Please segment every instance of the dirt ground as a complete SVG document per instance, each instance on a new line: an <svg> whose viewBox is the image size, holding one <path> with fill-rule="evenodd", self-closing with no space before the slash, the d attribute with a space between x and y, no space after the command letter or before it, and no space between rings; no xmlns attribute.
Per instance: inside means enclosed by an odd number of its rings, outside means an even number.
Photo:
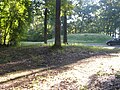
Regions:
<svg viewBox="0 0 120 90"><path fill-rule="evenodd" d="M38 90L120 90L120 76L119 77L115 77L117 76L115 74L118 72L116 71L120 71L120 54L116 54L118 55L106 56L92 57L84 60L84 61L80 62L82 61L77 62L77 63L66 66L63 68L56 70L51 71L51 70L47 72L48 75L46 77L40 78L38 84L37 82L37 86L36 83L32 86L35 86L34 89L35 90L35 88L38 88ZM63 72L60 72L60 71L65 69L66 68L68 69ZM55 75L51 75L51 73L53 74ZM118 73L119 75L120 75L120 73Z"/></svg>
<svg viewBox="0 0 120 90"><path fill-rule="evenodd" d="M2 72L0 78L0 90L120 90L120 53L111 53L107 54L103 53L99 53L84 51L82 49L81 53L78 49L78 51L74 50L63 52L60 55L61 51L60 50L58 54L44 52L46 49L41 53L38 54L42 55L42 59L47 60L49 59L50 60L54 61L54 65L53 62L49 62L48 66L44 68L43 67L39 68L38 67L40 66L35 67L34 65L32 66L33 62L31 62L29 58L29 60L26 59L21 62L14 62L14 66L12 65L13 63L5 64L0 64L0 67L5 69L1 69ZM8 68L10 69L11 64L12 66L12 70L10 72L18 69L19 66L19 70L22 66L26 65L22 63L27 63L25 64L28 65L27 69L30 66L34 68L29 68L29 70L26 69L26 70L21 69L19 72L14 72L10 75L4 73L7 73ZM38 53L38 48L36 49L34 49L34 53ZM28 54L31 54L33 50L27 51L29 50L26 51L30 53ZM13 67L15 67L18 65L18 67L13 70ZM44 54L48 56L47 57L43 56Z"/></svg>

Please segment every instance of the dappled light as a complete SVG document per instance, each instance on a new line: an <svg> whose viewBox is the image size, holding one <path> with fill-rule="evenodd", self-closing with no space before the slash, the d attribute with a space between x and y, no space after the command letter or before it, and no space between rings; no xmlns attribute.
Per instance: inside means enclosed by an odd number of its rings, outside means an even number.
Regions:
<svg viewBox="0 0 120 90"><path fill-rule="evenodd" d="M100 89L107 90L105 89L110 90L119 90L120 88L120 77L116 77L116 76L118 73L115 74L115 75L111 73L112 74L103 73L103 75L102 76L96 75L92 75L90 78L90 82L88 86L88 89L95 89L93 90L98 89ZM120 75L120 74L119 73L119 75Z"/></svg>
<svg viewBox="0 0 120 90"><path fill-rule="evenodd" d="M98 67L100 68L98 69L102 69L101 67L107 67L107 64L110 65L112 65L115 70L119 69L119 63L117 63L119 59L119 55L115 54L111 54L119 51L115 50L112 51L110 50L105 51L105 49L101 50L103 49L98 48L99 52L96 52L97 48L96 49L92 49L92 47L82 46L67 46L62 49L55 51L57 50L52 50L51 48L47 47L37 47L31 48L33 47L17 49L18 48L12 48L1 52L2 56L1 58L7 56L11 57L14 56L13 51L15 54L18 50L19 52L19 53L15 55L17 56L10 59L14 61L9 63L0 64L1 77L0 84L3 85L4 83L8 83L15 80L20 79L18 82L19 83L23 81L22 78L26 78L26 80L25 82L29 82L27 80L30 79L30 83L33 79L34 82L34 78L41 77L40 79L40 83L45 77L46 78L44 82L48 85L49 82L51 88L57 88L59 87L63 88L64 84L69 85L64 87L66 87L66 88L73 83L74 83L73 86L70 86L72 88L75 84L76 88L77 88L83 86L87 83L89 79L86 79L91 75L96 74L98 71L96 67ZM114 59L114 63L108 59L110 64L108 64L108 62L106 60L104 63L102 58L106 59L111 57L118 59L115 61ZM15 83L12 83L8 85L11 87L15 85L16 87ZM43 87L43 88L47 88L49 87L44 84L39 84L44 86ZM6 85L2 88L7 88L8 86L6 86L7 84L4 84ZM21 53L23 58L23 60L19 59L21 58ZM8 57L4 60L9 60ZM9 56L10 53L7 52L9 52L13 53ZM54 85L56 82L58 86ZM29 77L30 75L30 78L27 79L26 77ZM95 67L94 66L95 64L97 66ZM77 82L76 79L75 79L77 76ZM42 78L41 76L43 76L43 79ZM5 53L3 54L2 52L3 52ZM101 64L101 66L98 65ZM93 61L96 60L95 62ZM65 82L64 80L65 78Z"/></svg>
<svg viewBox="0 0 120 90"><path fill-rule="evenodd" d="M120 0L0 0L0 90L119 90L120 88Z"/></svg>

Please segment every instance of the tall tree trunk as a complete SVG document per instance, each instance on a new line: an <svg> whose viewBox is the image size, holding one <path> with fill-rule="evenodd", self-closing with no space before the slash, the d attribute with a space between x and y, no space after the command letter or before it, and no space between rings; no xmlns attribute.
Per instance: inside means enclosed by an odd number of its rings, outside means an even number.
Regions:
<svg viewBox="0 0 120 90"><path fill-rule="evenodd" d="M77 26L75 24L75 32L74 32L76 35L77 31Z"/></svg>
<svg viewBox="0 0 120 90"><path fill-rule="evenodd" d="M3 45L6 45L6 43L7 31L5 30L3 38Z"/></svg>
<svg viewBox="0 0 120 90"><path fill-rule="evenodd" d="M3 45L6 45L6 35L4 36Z"/></svg>
<svg viewBox="0 0 120 90"><path fill-rule="evenodd" d="M64 13L64 17L63 30L64 30L63 37L63 43L66 44L67 44L67 21L66 10Z"/></svg>
<svg viewBox="0 0 120 90"><path fill-rule="evenodd" d="M60 10L61 4L61 0L56 0L56 15L55 28L55 42L54 47L59 48L61 47L61 39L60 34L61 28L60 15Z"/></svg>
<svg viewBox="0 0 120 90"><path fill-rule="evenodd" d="M0 30L0 45L2 45L2 30Z"/></svg>
<svg viewBox="0 0 120 90"><path fill-rule="evenodd" d="M48 11L46 7L44 14L45 18L44 19L44 43L47 44L47 11Z"/></svg>

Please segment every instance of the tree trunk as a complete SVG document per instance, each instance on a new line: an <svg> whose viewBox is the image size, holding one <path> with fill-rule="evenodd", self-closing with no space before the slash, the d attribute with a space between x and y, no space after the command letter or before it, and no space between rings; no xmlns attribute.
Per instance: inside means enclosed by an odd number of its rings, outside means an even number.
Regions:
<svg viewBox="0 0 120 90"><path fill-rule="evenodd" d="M55 28L55 42L54 47L59 48L61 47L61 39L60 34L61 28L60 15L60 10L61 4L61 0L56 0L56 15Z"/></svg>
<svg viewBox="0 0 120 90"><path fill-rule="evenodd" d="M64 30L63 37L63 43L66 44L67 44L67 21L66 10L64 13L64 17L63 30Z"/></svg>
<svg viewBox="0 0 120 90"><path fill-rule="evenodd" d="M77 31L77 26L75 24L75 30L74 32L76 35Z"/></svg>
<svg viewBox="0 0 120 90"><path fill-rule="evenodd" d="M47 11L48 11L46 7L44 14L45 18L44 19L44 43L47 44Z"/></svg>
<svg viewBox="0 0 120 90"><path fill-rule="evenodd" d="M3 45L6 45L6 42L7 32L6 29L3 37Z"/></svg>
<svg viewBox="0 0 120 90"><path fill-rule="evenodd" d="M0 45L2 45L2 30L0 30Z"/></svg>
<svg viewBox="0 0 120 90"><path fill-rule="evenodd" d="M6 36L4 36L3 45L6 45Z"/></svg>

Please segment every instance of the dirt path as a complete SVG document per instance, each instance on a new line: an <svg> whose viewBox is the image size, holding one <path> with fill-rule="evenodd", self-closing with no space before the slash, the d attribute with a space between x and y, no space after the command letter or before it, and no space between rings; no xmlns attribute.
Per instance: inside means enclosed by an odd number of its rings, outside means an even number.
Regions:
<svg viewBox="0 0 120 90"><path fill-rule="evenodd" d="M120 77L118 78L116 78L115 73L116 75L117 71L120 71L120 53L118 54L112 54L108 56L97 56L91 57L82 61L77 61L79 62L57 69L49 70L40 76L35 80L32 81L32 84L29 85L29 89L27 85L25 88L25 85L21 87L21 86L16 88L21 88L20 90L55 90L120 90Z"/></svg>
<svg viewBox="0 0 120 90"><path fill-rule="evenodd" d="M19 49L19 54L17 49L16 52L13 49L12 51L18 55L14 55L18 57L14 59L20 61L15 63L12 62L8 64L1 64L1 68L2 72L1 71L2 76L0 76L0 90L119 90L120 88L120 53L110 53L102 51L96 52L90 51L85 49L85 50L79 47L69 47L64 49L64 51L60 50L58 51L51 51L51 49L47 48L40 47L38 48ZM40 66L41 62L43 62L49 66L54 67L52 68L48 67L42 69ZM21 56L18 56L23 54L25 53L27 57L22 58L23 61L21 62ZM7 50L6 53L1 53L2 56L6 55L9 56L9 54ZM12 74L11 75L5 76L8 72L10 69ZM11 52L10 56L14 54ZM39 62L38 61L38 60L44 60ZM33 60L37 60L35 61L33 63ZM29 56L33 55L32 56L32 57Z"/></svg>
<svg viewBox="0 0 120 90"><path fill-rule="evenodd" d="M52 89L50 90L55 90L59 88L59 90L78 90L83 87L87 85L89 86L89 90L91 88L93 88L90 84L92 84L95 80L91 83L92 80L94 75L101 73L105 73L110 74L112 75L106 75L105 76L106 79L107 77L108 79L112 76L112 79L115 78L114 75L115 72L120 70L120 54L116 55L115 55L108 57L101 56L99 57L95 57L89 58L85 60L82 62L78 62L74 64L68 66L66 66L70 68L69 70L59 74L55 76L48 76L46 80L47 81L42 82L39 82L40 88L42 90L47 90ZM100 81L102 85L103 80L100 80ZM100 77L103 79L104 77ZM96 86L97 88L98 87L100 86ZM101 88L105 88L103 87L101 87ZM97 90L99 89L96 88L96 89ZM94 88L94 90L95 90L95 87ZM42 79L40 80L42 81ZM104 80L105 83L105 79ZM107 87L109 88L111 87ZM110 89L106 89L108 90ZM107 82L107 79L106 80ZM120 85L120 82L119 83ZM120 90L120 87L119 88Z"/></svg>

